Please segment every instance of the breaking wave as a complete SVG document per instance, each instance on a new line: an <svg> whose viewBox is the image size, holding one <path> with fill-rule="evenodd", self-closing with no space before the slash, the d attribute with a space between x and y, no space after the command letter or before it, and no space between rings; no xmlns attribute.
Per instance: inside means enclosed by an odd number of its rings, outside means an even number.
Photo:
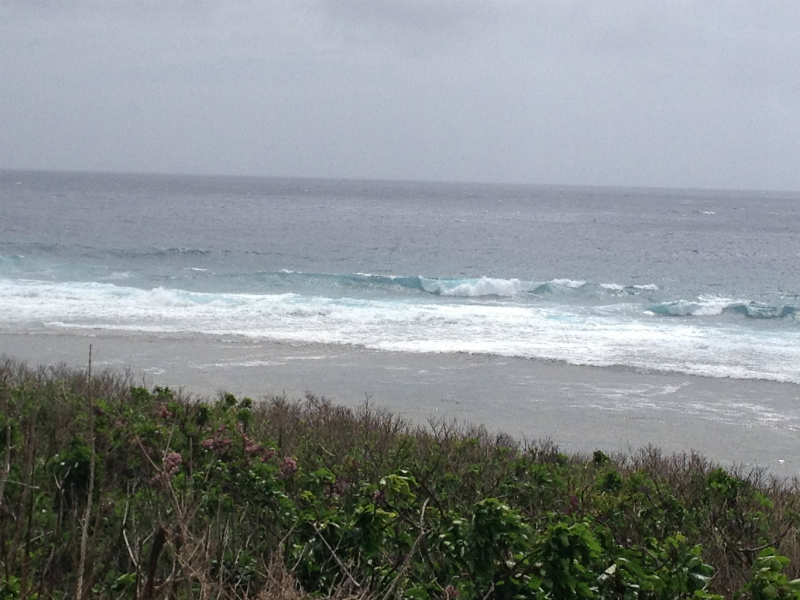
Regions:
<svg viewBox="0 0 800 600"><path fill-rule="evenodd" d="M484 276L477 278L441 278L421 276L384 275L364 273L344 274L321 274L305 273L285 270L277 272L264 272L252 274L252 277L265 281L273 280L297 285L302 288L325 286L350 289L359 288L374 290L383 288L389 291L404 289L446 297L462 298L536 296L578 295L615 297L622 296L640 295L659 290L655 284L637 285L599 284L585 281L566 279L555 279L544 282L527 281L515 278L497 278ZM233 275L233 277L247 277L247 275Z"/></svg>
<svg viewBox="0 0 800 600"><path fill-rule="evenodd" d="M681 300L657 304L648 307L647 311L655 315L673 317L681 317L714 316L726 314L737 315L752 319L796 319L800 311L800 307L789 304L778 304L774 305L750 301L739 301L722 298L702 298L696 301L689 301Z"/></svg>
<svg viewBox="0 0 800 600"><path fill-rule="evenodd" d="M366 298L306 293L212 293L162 287L144 288L100 282L59 282L1 278L0 283L0 331L99 330L162 335L238 336L289 343L345 344L386 351L482 354L563 361L579 365L622 366L721 377L754 378L800 383L800 348L792 342L796 337L795 327L767 328L742 320L737 327L720 327L714 319L654 319L644 313L642 301L613 303L567 302L560 298L540 298L533 302L449 301L438 298L442 290L457 293L525 293L514 280L449 280L435 292ZM795 309L706 300L697 303L681 302L659 304L650 311L673 315L721 314L726 311L771 318ZM349 281L369 281L383 285L415 285L414 278L395 278L362 274ZM587 284L563 279L547 285L580 290ZM444 280L425 282L432 289Z"/></svg>

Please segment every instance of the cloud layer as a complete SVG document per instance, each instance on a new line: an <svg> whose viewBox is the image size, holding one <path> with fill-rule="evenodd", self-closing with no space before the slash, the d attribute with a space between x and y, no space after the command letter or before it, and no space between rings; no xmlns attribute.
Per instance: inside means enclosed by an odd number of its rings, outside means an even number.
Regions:
<svg viewBox="0 0 800 600"><path fill-rule="evenodd" d="M22 168L525 182L696 187L800 189L800 37L800 6L793 2L657 2L381 0L134 2L126 0L0 1L0 120L7 125L0 143L0 168Z"/></svg>

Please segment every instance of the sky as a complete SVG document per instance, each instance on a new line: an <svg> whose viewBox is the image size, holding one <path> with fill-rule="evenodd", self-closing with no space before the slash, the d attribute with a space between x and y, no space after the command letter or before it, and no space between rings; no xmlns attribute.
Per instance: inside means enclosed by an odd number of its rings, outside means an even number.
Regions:
<svg viewBox="0 0 800 600"><path fill-rule="evenodd" d="M670 187L800 190L800 2L764 0L693 1L673 0L149 0L0 0L0 169L24 169Z"/></svg>

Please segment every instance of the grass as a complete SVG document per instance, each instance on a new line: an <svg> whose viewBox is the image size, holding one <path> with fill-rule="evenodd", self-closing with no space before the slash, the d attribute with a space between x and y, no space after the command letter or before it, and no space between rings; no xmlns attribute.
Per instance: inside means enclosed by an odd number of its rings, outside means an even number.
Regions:
<svg viewBox="0 0 800 600"><path fill-rule="evenodd" d="M224 394L212 399L187 398L167 388L143 389L130 373L91 373L62 367L30 368L5 358L0 369L0 598L346 598L743 598L800 597L800 497L797 481L775 478L763 471L725 470L696 454L665 455L652 446L627 456L565 455L549 442L523 442L481 427L446 421L415 425L366 403L353 411L312 395L296 400L271 395L257 402Z"/></svg>

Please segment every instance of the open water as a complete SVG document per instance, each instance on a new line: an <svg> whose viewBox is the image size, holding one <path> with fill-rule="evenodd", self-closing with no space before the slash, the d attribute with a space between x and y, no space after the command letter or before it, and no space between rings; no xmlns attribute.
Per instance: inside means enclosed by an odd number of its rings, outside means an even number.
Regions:
<svg viewBox="0 0 800 600"><path fill-rule="evenodd" d="M208 355L223 344L276 344L299 353L369 350L391 361L417 356L515 360L514 376L543 362L601 368L578 378L587 384L608 372L648 373L669 378L659 389L679 390L690 376L791 383L783 398L795 398L800 376L800 193L605 188L17 172L0 171L0 331L9 346L0 350L14 356L13 336L107 335L155 341L180 338L202 345ZM465 371L456 369L438 379L439 390L464 383ZM206 363L229 368L248 366L245 352L238 361L223 364L206 355ZM794 428L800 424L800 406L793 414L784 402L782 409ZM719 406L718 416L731 419L731 408ZM498 387L484 380L482 394Z"/></svg>

